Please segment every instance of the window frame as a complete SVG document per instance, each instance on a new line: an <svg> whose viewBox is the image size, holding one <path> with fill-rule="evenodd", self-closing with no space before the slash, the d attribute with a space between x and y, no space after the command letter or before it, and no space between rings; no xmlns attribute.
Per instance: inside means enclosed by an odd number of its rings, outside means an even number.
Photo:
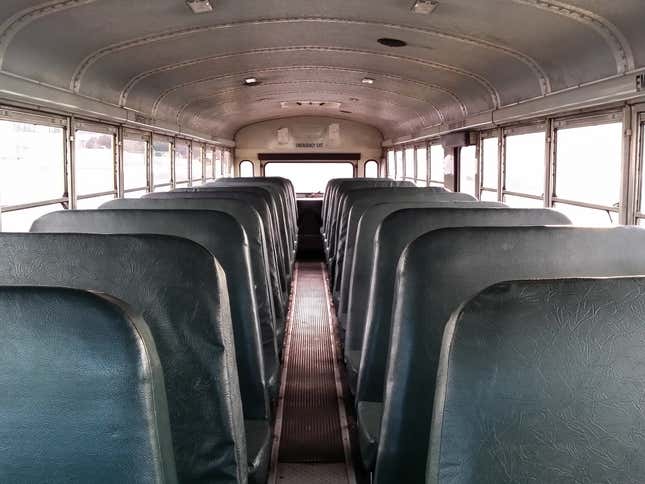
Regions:
<svg viewBox="0 0 645 484"><path fill-rule="evenodd" d="M430 170L429 163L429 146L427 142L422 143L418 143L414 145L415 169L415 184L422 182L424 187L429 186L429 174ZM425 178L420 178L418 168L420 163L425 163L426 170L426 174ZM419 150L424 149L426 153L425 160L420 160L419 155Z"/></svg>
<svg viewBox="0 0 645 484"><path fill-rule="evenodd" d="M120 145L120 155L121 161L119 169L119 197L123 198L126 194L145 190L146 194L151 192L151 162L152 164L151 155L153 134L151 133L125 128L122 132L122 139ZM142 187L130 188L126 188L125 183L125 142L128 141L141 141L146 143L144 154L145 158L146 180L146 185Z"/></svg>
<svg viewBox="0 0 645 484"><path fill-rule="evenodd" d="M544 133L545 142L543 162L544 164L543 173L545 181L550 169L550 156L547 156L547 147L550 142L550 134L546 122L541 122L537 123L517 125L506 127L502 129L502 139L503 147L502 170L501 200L505 201L507 195L512 197L525 198L535 200L539 200L543 202L543 206L547 207L547 192L548 188L543 180L542 187L543 191L542 195L538 195L510 190L506 189L507 183L507 176L508 159L507 140L509 136L513 136L538 133Z"/></svg>
<svg viewBox="0 0 645 484"><path fill-rule="evenodd" d="M363 165L363 177L366 178L378 178L379 176L380 167L378 161L375 159L371 158L367 160L366 160ZM367 168L369 163L375 163L376 167L376 176L374 177L368 177L367 174Z"/></svg>
<svg viewBox="0 0 645 484"><path fill-rule="evenodd" d="M11 108L0 106L0 120L9 122L34 125L47 127L58 128L62 129L63 162L60 168L63 172L63 192L61 197L50 199L35 200L35 201L18 204L6 205L7 206L0 205L0 232L2 229L1 213L9 213L41 207L60 204L62 209L74 208L75 200L72 190L72 185L71 168L69 164L69 157L71 135L70 134L70 123L68 119L64 117L55 115L43 115Z"/></svg>
<svg viewBox="0 0 645 484"><path fill-rule="evenodd" d="M243 178L245 177L249 178L255 176L255 166L253 162L248 159L244 159L239 162L238 167L238 171L239 177ZM245 163L247 163L251 165L251 174L250 176L242 175L242 168Z"/></svg>
<svg viewBox="0 0 645 484"><path fill-rule="evenodd" d="M416 149L414 145L403 145L403 176L402 180L416 182ZM407 173L409 163L412 168L412 173ZM408 163L408 157L411 153L412 160Z"/></svg>
<svg viewBox="0 0 645 484"><path fill-rule="evenodd" d="M394 149L395 157L395 175L394 179L398 181L403 179L405 172L405 150L402 146ZM400 168L401 173L399 173L399 164ZM399 156L400 153L400 158Z"/></svg>
<svg viewBox="0 0 645 484"><path fill-rule="evenodd" d="M170 189L174 188L174 138L167 136L153 133L152 137L151 146L150 177L151 191L153 192L160 188L170 187L168 188ZM154 160L154 151L155 153L154 144L157 142L162 142L168 144L168 150L170 167L170 181L158 184L155 183Z"/></svg>
<svg viewBox="0 0 645 484"><path fill-rule="evenodd" d="M189 186L193 186L193 182L203 183L205 178L204 175L205 168L204 161L204 152L205 154L204 144L196 141L191 141L190 150L190 167L189 174L190 181ZM197 158L199 159L201 168L200 173L196 174L198 175L196 178L194 171L195 166L194 165L196 159L195 154L195 150L199 150L199 155Z"/></svg>
<svg viewBox="0 0 645 484"><path fill-rule="evenodd" d="M479 157L478 161L479 175L479 194L478 198L481 200L482 192L494 193L497 201L501 201L502 197L502 189L503 177L502 168L504 151L503 148L503 129L497 129L480 132L479 141ZM484 146L485 140L497 138L497 188L488 187L484 185L484 177L485 173L484 166L485 159L484 154Z"/></svg>
<svg viewBox="0 0 645 484"><path fill-rule="evenodd" d="M633 185L635 186L634 201L634 216L631 222L638 226L641 220L645 220L645 211L641 211L641 203L644 201L642 197L643 186L645 182L643 178L645 175L645 111L639 111L634 117L635 148L633 151L636 168ZM645 105L641 105L641 109L645 109Z"/></svg>
<svg viewBox="0 0 645 484"><path fill-rule="evenodd" d="M120 184L119 179L121 175L120 162L119 129L117 126L90 121L74 119L72 125L73 132L72 145L72 167L71 171L74 182L74 208L76 208L79 200L88 200L112 195L115 199L119 197ZM112 157L113 189L100 192L96 192L78 195L78 186L77 167L78 163L76 149L76 140L78 131L112 135Z"/></svg>
<svg viewBox="0 0 645 484"><path fill-rule="evenodd" d="M619 186L619 197L618 207L612 207L590 202L569 199L557 196L557 176L558 130L563 129L581 128L588 127L619 123L624 124L622 112L615 111L607 113L594 113L584 116L565 117L553 120L551 124L550 137L552 141L552 146L550 152L552 160L550 164L551 173L549 178L550 184L550 207L556 208L556 203L578 207L614 213L620 219L621 192ZM623 179L622 166L619 169L619 179Z"/></svg>
<svg viewBox="0 0 645 484"><path fill-rule="evenodd" d="M185 185L189 187L191 182L192 160L192 141L185 138L178 137L174 137L173 141L172 150L173 155L172 162L172 185L174 189L179 184ZM187 178L179 180L177 178L177 160L178 146L181 145L187 145Z"/></svg>
<svg viewBox="0 0 645 484"><path fill-rule="evenodd" d="M396 169L396 156L394 148L389 148L386 152L386 175L388 178L395 179Z"/></svg>
<svg viewBox="0 0 645 484"><path fill-rule="evenodd" d="M457 186L459 192L469 194L471 193L463 191L462 182L462 150L469 148L474 148L475 169L473 187L474 193L470 194L477 199L480 199L480 163L481 155L479 143L474 144L460 146L458 152L458 161Z"/></svg>
<svg viewBox="0 0 645 484"><path fill-rule="evenodd" d="M442 174L444 176L441 180L435 179L432 170L432 146L440 146L444 151L444 158L440 159L443 167L443 161L445 157L445 150L442 145L438 138L434 139L435 140L430 140L427 144L428 168L428 186L438 186L445 187L445 170L442 170Z"/></svg>

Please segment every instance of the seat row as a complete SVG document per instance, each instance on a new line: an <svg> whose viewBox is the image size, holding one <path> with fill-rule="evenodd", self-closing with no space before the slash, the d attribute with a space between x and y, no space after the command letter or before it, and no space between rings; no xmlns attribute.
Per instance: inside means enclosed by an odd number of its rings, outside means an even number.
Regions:
<svg viewBox="0 0 645 484"><path fill-rule="evenodd" d="M297 239L295 194L291 183L281 178L222 179L201 187L147 195L144 199L113 200L97 210L62 211L48 214L35 221L29 234L0 234L0 299L3 341L12 350L4 355L3 373L9 393L20 397L0 412L3 432L11 436L11 451L1 458L9 473L5 482L53 482L52 470L58 471L59 481L87 481L101 471L109 482L266 482L272 441L274 405L278 392L281 350ZM37 455L42 461L29 465L28 460Z"/></svg>
<svg viewBox="0 0 645 484"><path fill-rule="evenodd" d="M325 193L322 229L337 318L344 331L344 357L355 406L362 463L377 483L408 482L590 482L639 480L641 465L627 464L645 456L645 443L631 431L645 424L639 401L641 393L633 388L618 389L627 382L641 382L645 353L644 327L636 330L643 316L642 280L631 276L645 275L645 231L632 227L597 228L573 227L565 216L551 209L511 209L500 203L478 202L466 195L435 189L395 186L388 180L331 180ZM577 279L619 277L627 279Z"/></svg>

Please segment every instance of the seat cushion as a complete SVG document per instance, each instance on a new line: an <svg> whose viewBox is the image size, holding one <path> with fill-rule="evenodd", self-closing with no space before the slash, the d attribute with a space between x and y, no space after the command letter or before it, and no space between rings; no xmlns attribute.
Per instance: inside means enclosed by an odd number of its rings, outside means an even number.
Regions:
<svg viewBox="0 0 645 484"><path fill-rule="evenodd" d="M262 420L245 420L245 429L247 449L249 482L252 484L264 484L267 480L271 453L272 433L270 424L266 421Z"/></svg>
<svg viewBox="0 0 645 484"><path fill-rule="evenodd" d="M358 404L357 416L359 431L359 442L362 461L365 468L370 471L374 470L375 465L383 411L383 402L376 402L363 401Z"/></svg>

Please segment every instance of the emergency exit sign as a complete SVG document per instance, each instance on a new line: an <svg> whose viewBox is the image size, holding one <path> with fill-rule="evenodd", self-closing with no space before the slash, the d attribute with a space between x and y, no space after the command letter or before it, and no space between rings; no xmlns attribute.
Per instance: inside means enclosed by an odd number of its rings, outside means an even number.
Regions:
<svg viewBox="0 0 645 484"><path fill-rule="evenodd" d="M645 73L641 73L636 76L636 89L637 91L641 91L645 90Z"/></svg>

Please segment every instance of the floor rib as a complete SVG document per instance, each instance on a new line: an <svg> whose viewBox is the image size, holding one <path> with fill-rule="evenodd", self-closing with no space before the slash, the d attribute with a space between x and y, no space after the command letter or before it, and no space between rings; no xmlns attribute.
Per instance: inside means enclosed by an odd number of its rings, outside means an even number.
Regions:
<svg viewBox="0 0 645 484"><path fill-rule="evenodd" d="M297 274L297 293L294 303L286 384L283 403L282 432L278 460L284 463L342 463L345 459L338 407L338 399L335 382L333 352L322 268L320 263L299 263Z"/></svg>

